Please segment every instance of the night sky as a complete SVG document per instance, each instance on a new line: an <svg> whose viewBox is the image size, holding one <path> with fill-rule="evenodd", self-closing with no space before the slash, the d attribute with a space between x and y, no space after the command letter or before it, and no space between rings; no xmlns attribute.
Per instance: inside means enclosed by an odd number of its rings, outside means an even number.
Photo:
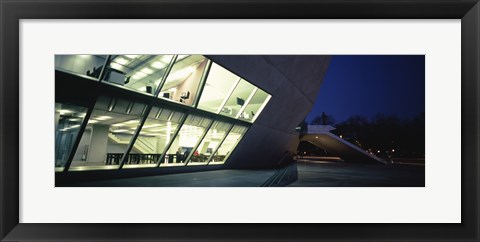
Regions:
<svg viewBox="0 0 480 242"><path fill-rule="evenodd" d="M310 123L315 116L320 116L323 110L328 116L332 115L337 123L344 121L353 115L361 115L371 119L375 114L380 113L387 115L396 115L401 119L414 117L425 110L425 59L423 55L402 56L398 55L384 56L377 55L365 56L358 55L356 56L333 56L316 101L306 120Z"/></svg>

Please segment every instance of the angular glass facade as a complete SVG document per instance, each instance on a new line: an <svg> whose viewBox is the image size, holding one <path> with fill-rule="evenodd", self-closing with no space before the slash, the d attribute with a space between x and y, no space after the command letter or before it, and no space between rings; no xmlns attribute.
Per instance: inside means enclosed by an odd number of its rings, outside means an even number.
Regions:
<svg viewBox="0 0 480 242"><path fill-rule="evenodd" d="M102 85L102 91L91 90L94 98L90 107L80 105L62 103L56 103L56 138L55 163L56 171L70 171L147 168L182 166L220 165L225 163L250 126L261 113L271 97L268 93L202 55L120 55L98 56L63 55L54 57L56 70L98 81L95 85ZM107 93L103 90L113 90Z"/></svg>
<svg viewBox="0 0 480 242"><path fill-rule="evenodd" d="M208 165L219 165L224 164L233 150L240 141L241 139L248 129L247 127L239 125L235 125L215 152Z"/></svg>
<svg viewBox="0 0 480 242"><path fill-rule="evenodd" d="M118 168L122 160L125 151L139 125L141 116L143 116L146 108L146 104L115 98L102 96L98 98L85 130L81 138L70 167L71 171L80 170L113 169Z"/></svg>
<svg viewBox="0 0 480 242"><path fill-rule="evenodd" d="M57 171L62 171L74 145L75 140L78 135L79 130L82 123L86 114L87 108L79 106L60 103L56 103L55 106L55 166Z"/></svg>
<svg viewBox="0 0 480 242"><path fill-rule="evenodd" d="M202 96L199 102L198 108L207 111L215 113L219 113L230 95L234 90L241 78L222 67L215 63L213 63L209 72L208 76L203 92Z"/></svg>
<svg viewBox="0 0 480 242"><path fill-rule="evenodd" d="M215 121L210 128L203 139L199 146L195 148L196 152L188 161L188 165L206 165L217 148L221 142L227 134L233 124L226 122L219 121Z"/></svg>
<svg viewBox="0 0 480 242"><path fill-rule="evenodd" d="M213 121L212 119L205 117L197 115L189 115L181 128L166 154L165 159L162 160L160 166L184 166L190 157L198 155L198 150L194 149L201 140L204 135L206 131Z"/></svg>
<svg viewBox="0 0 480 242"><path fill-rule="evenodd" d="M152 95L154 95L166 74L170 63L173 59L174 55L117 55L112 57L109 67L105 71L103 79L109 83L125 87L132 90L138 91Z"/></svg>
<svg viewBox="0 0 480 242"><path fill-rule="evenodd" d="M103 66L106 62L107 56L105 55L55 55L55 69L77 74L89 79L94 80L98 80L100 76Z"/></svg>
<svg viewBox="0 0 480 242"><path fill-rule="evenodd" d="M192 107L197 96L198 87L200 87L202 78L206 69L208 60L204 57L200 55L177 55L175 62L162 87L159 97L167 100L181 103Z"/></svg>
<svg viewBox="0 0 480 242"><path fill-rule="evenodd" d="M124 168L155 167L156 167L158 162L168 145L173 139L175 133L182 121L182 118L187 115L180 111L174 111L167 108L153 107L149 114L147 119L142 128L131 150L125 163Z"/></svg>

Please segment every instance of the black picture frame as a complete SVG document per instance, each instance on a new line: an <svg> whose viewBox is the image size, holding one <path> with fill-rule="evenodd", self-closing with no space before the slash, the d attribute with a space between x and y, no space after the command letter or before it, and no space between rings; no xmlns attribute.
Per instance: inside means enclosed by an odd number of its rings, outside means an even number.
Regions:
<svg viewBox="0 0 480 242"><path fill-rule="evenodd" d="M147 0L141 1L125 0L111 1L107 0L91 1L67 0L0 0L1 29L0 64L1 79L0 83L1 99L0 120L1 124L0 165L1 178L0 203L0 241L49 240L66 241L70 240L93 241L105 240L118 241L152 241L327 241L441 241L479 241L479 171L478 150L479 113L480 5L477 0L418 0L339 0L335 1L327 0L298 1L292 0L263 0L259 1L239 0L226 1L212 0L176 0ZM462 194L461 209L462 223L458 224L192 224L31 224L19 223L19 58L19 20L24 19L157 19L159 18L186 19L197 18L222 19L240 18L259 19L270 18L311 19L461 19L461 87L462 101L461 116L462 165L461 172ZM286 205L286 209L294 211L294 207Z"/></svg>

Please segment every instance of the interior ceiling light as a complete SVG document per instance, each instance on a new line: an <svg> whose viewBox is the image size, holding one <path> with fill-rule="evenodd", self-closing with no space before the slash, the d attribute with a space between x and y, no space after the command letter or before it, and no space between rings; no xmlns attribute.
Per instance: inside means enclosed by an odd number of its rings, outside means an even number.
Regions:
<svg viewBox="0 0 480 242"><path fill-rule="evenodd" d="M165 63L169 63L171 61L172 57L171 55L163 55L160 59L161 62Z"/></svg>
<svg viewBox="0 0 480 242"><path fill-rule="evenodd" d="M88 123L97 123L99 121L97 120L89 120Z"/></svg>
<svg viewBox="0 0 480 242"><path fill-rule="evenodd" d="M195 71L196 67L195 69L193 66L189 66L185 68L169 75L169 80L176 80L180 79L185 78Z"/></svg>
<svg viewBox="0 0 480 242"><path fill-rule="evenodd" d="M156 61L152 63L151 66L157 69L161 69L165 67L165 66L168 64L160 61Z"/></svg>
<svg viewBox="0 0 480 242"><path fill-rule="evenodd" d="M151 74L154 72L152 70L146 67L140 70L140 71L147 74Z"/></svg>
<svg viewBox="0 0 480 242"><path fill-rule="evenodd" d="M64 109L59 110L57 111L62 115L70 113L72 113L72 111Z"/></svg>
<svg viewBox="0 0 480 242"><path fill-rule="evenodd" d="M124 55L127 57L131 59L134 59L138 57L139 56L141 55Z"/></svg>
<svg viewBox="0 0 480 242"><path fill-rule="evenodd" d="M119 129L117 130L111 131L115 133L123 132L127 132L128 130L123 129Z"/></svg>
<svg viewBox="0 0 480 242"><path fill-rule="evenodd" d="M112 119L112 117L108 116L99 116L94 119L101 120L103 121L104 120Z"/></svg>
<svg viewBox="0 0 480 242"><path fill-rule="evenodd" d="M111 62L110 65L111 68L116 69L117 69L117 70L122 68L123 67L119 64L114 62Z"/></svg>
<svg viewBox="0 0 480 242"><path fill-rule="evenodd" d="M121 58L115 58L115 62L121 65L126 65L129 61L125 59L120 57Z"/></svg>
<svg viewBox="0 0 480 242"><path fill-rule="evenodd" d="M125 124L132 124L140 122L137 120L129 120L131 121L126 121Z"/></svg>
<svg viewBox="0 0 480 242"><path fill-rule="evenodd" d="M143 78L147 76L148 75L144 73L139 71L140 72L136 72L132 77L134 79L139 79Z"/></svg>

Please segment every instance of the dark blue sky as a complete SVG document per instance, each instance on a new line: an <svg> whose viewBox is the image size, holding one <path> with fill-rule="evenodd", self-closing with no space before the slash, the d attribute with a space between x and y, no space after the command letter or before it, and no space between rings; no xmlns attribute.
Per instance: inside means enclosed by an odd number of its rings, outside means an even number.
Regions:
<svg viewBox="0 0 480 242"><path fill-rule="evenodd" d="M361 115L371 119L377 112L389 115L396 115L401 118L412 118L425 110L425 59L423 55L417 55L403 56L399 55L383 56L377 55L363 56L359 55L349 56L333 56L316 101L312 110L307 117L307 122L311 121L314 117L324 112L328 115L332 114L337 123L345 120L352 115Z"/></svg>

